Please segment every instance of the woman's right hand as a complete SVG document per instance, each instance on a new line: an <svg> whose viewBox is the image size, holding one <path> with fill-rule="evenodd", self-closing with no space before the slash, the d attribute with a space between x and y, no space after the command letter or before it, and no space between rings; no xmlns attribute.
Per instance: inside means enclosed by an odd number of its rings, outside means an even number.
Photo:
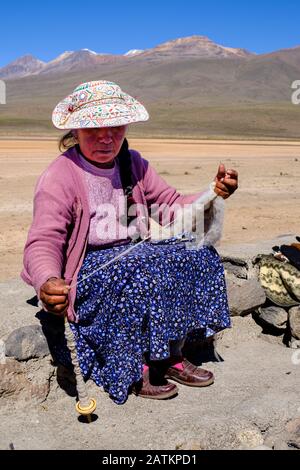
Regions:
<svg viewBox="0 0 300 470"><path fill-rule="evenodd" d="M71 287L67 285L64 279L54 277L49 279L41 286L40 291L40 298L46 310L56 315L61 316L65 314L69 303L68 300L68 293Z"/></svg>

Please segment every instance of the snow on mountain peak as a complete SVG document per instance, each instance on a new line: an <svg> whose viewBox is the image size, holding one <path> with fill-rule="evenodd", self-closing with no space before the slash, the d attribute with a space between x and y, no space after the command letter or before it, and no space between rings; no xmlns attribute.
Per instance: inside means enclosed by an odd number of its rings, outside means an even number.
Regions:
<svg viewBox="0 0 300 470"><path fill-rule="evenodd" d="M132 49L130 50L123 55L126 56L132 56L140 54L143 52L144 52L144 50L136 49Z"/></svg>

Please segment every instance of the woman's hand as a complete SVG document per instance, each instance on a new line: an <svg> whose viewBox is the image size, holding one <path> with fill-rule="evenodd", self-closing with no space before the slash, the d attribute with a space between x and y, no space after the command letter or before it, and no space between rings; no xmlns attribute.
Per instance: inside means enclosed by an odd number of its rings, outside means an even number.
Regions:
<svg viewBox="0 0 300 470"><path fill-rule="evenodd" d="M214 190L219 197L220 195L223 199L227 199L232 194L233 194L238 187L238 172L232 169L226 170L224 164L220 164L217 175L216 174L215 181L216 185Z"/></svg>
<svg viewBox="0 0 300 470"><path fill-rule="evenodd" d="M50 278L41 286L40 291L40 299L48 312L61 316L65 314L68 306L68 294L70 287L66 283L64 279L56 278Z"/></svg>

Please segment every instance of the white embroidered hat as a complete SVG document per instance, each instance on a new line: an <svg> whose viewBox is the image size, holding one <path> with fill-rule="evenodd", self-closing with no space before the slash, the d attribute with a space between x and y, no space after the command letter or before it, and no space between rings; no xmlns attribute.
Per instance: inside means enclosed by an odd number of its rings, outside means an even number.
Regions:
<svg viewBox="0 0 300 470"><path fill-rule="evenodd" d="M149 114L143 105L133 97L122 91L116 83L108 81L92 81L83 83L76 87L74 91L64 99L58 103L53 112L52 117L52 121L55 127L59 129L69 129L88 128L111 127L119 126L137 122L146 121L149 119Z"/></svg>

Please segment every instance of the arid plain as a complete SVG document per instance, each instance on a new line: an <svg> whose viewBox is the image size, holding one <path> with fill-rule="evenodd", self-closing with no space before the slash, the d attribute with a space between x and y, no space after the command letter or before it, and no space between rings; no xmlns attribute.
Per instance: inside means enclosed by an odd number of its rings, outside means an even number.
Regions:
<svg viewBox="0 0 300 470"><path fill-rule="evenodd" d="M163 178L180 192L185 194L204 190L214 178L219 163L223 162L227 168L237 169L239 173L239 188L235 195L226 202L226 216L222 244L253 242L264 239L270 239L281 234L300 233L299 223L300 219L300 143L279 141L222 141L135 139L129 139L130 147L139 151L154 167ZM56 140L0 140L1 177L0 194L0 223L1 227L0 250L1 262L0 281L18 277L22 264L22 253L28 230L32 217L32 203L34 186L38 177L47 166L59 153Z"/></svg>

